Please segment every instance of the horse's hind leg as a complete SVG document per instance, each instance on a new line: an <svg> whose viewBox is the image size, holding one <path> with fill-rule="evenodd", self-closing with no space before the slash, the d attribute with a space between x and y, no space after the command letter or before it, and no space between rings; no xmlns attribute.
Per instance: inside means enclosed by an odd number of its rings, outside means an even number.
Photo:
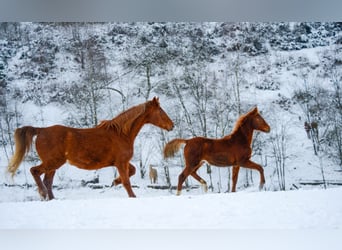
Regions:
<svg viewBox="0 0 342 250"><path fill-rule="evenodd" d="M186 166L181 173L178 178L178 183L176 196L181 194L182 186L187 177L190 175L192 176L202 184L205 191L206 193L207 189L207 185L205 181L199 176L198 176L196 172L199 167L200 167L202 163L200 163L195 167L188 167L192 165L186 164Z"/></svg>
<svg viewBox="0 0 342 250"><path fill-rule="evenodd" d="M176 195L180 195L181 194L182 186L185 180L190 174L189 170L186 166L181 173L178 178L178 182Z"/></svg>
<svg viewBox="0 0 342 250"><path fill-rule="evenodd" d="M43 182L47 189L48 194L48 198L49 200L54 199L54 196L52 190L53 179L56 171L54 169L53 171L47 172L44 177Z"/></svg>
<svg viewBox="0 0 342 250"><path fill-rule="evenodd" d="M208 191L208 187L206 181L203 179L197 174L197 170L199 167L196 169L196 171L192 172L191 175L193 177L198 181L200 182L203 188L204 192L207 192Z"/></svg>
<svg viewBox="0 0 342 250"><path fill-rule="evenodd" d="M136 172L136 168L130 163L129 164L129 177L133 176ZM118 176L114 181L113 179L112 186L114 186L118 185L122 183L120 176Z"/></svg>
<svg viewBox="0 0 342 250"><path fill-rule="evenodd" d="M40 194L42 200L46 200L47 198L48 192L47 188L43 182L42 181L40 177L44 172L42 166L43 164L36 166L31 168L30 171L37 185L39 194Z"/></svg>
<svg viewBox="0 0 342 250"><path fill-rule="evenodd" d="M193 155L191 155L191 152L189 153L184 150L185 162L186 162L185 167L179 176L178 181L177 191L176 195L181 195L182 185L187 177L190 175L191 175L197 180L205 187L207 186L205 181L199 176L198 176L196 172L201 166L203 162L197 157L193 158ZM190 155L192 157L186 157L186 155Z"/></svg>

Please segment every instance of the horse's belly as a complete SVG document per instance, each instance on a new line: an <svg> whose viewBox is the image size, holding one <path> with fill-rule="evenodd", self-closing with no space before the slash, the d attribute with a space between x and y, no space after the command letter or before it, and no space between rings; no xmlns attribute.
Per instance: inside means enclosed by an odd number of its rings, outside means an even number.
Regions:
<svg viewBox="0 0 342 250"><path fill-rule="evenodd" d="M207 157L207 159L205 159L209 164L222 167L230 166L234 164L234 162L229 155L225 154L216 154L210 157Z"/></svg>
<svg viewBox="0 0 342 250"><path fill-rule="evenodd" d="M87 161L83 159L83 161L67 160L67 163L81 169L88 170L94 170L110 166L110 164L109 163L99 162L89 160Z"/></svg>

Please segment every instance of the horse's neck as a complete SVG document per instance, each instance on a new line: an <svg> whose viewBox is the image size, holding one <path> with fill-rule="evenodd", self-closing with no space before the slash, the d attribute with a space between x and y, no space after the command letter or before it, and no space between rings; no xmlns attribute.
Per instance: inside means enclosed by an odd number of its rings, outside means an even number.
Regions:
<svg viewBox="0 0 342 250"><path fill-rule="evenodd" d="M253 133L254 129L252 128L250 128L246 125L244 125L240 127L236 132L236 134L239 134L239 136L244 138L248 144L249 145L251 145L253 136Z"/></svg>
<svg viewBox="0 0 342 250"><path fill-rule="evenodd" d="M140 131L142 127L146 124L145 119L146 116L145 113L136 118L134 122L132 122L132 125L129 131L128 136L133 142Z"/></svg>

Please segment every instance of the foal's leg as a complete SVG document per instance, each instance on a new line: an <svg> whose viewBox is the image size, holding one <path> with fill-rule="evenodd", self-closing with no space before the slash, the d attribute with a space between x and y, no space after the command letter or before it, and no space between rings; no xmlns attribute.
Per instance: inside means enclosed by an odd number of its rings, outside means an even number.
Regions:
<svg viewBox="0 0 342 250"><path fill-rule="evenodd" d="M180 195L181 194L182 186L185 180L190 174L189 168L187 167L185 167L181 173L178 178L178 182L176 195Z"/></svg>
<svg viewBox="0 0 342 250"><path fill-rule="evenodd" d="M56 171L54 169L53 171L47 172L44 177L43 182L47 189L48 195L48 199L50 200L54 199L54 196L52 190L53 179Z"/></svg>
<svg viewBox="0 0 342 250"><path fill-rule="evenodd" d="M43 182L42 181L40 177L44 172L43 168L43 164L36 166L31 168L30 171L37 185L39 194L40 194L42 200L46 200L47 198L48 192L47 188Z"/></svg>
<svg viewBox="0 0 342 250"><path fill-rule="evenodd" d="M129 177L133 176L136 172L136 168L130 163L129 164ZM122 183L120 176L118 176L114 181L113 179L112 186L114 186L118 185Z"/></svg>
<svg viewBox="0 0 342 250"><path fill-rule="evenodd" d="M198 176L196 172L201 166L203 162L197 157L193 157L193 155L191 155L191 153L184 151L185 161L185 167L181 173L178 178L178 182L177 191L176 195L181 195L182 185L188 176L191 175L197 180L205 187L207 186L205 181L199 176ZM188 155L189 157L186 156Z"/></svg>
<svg viewBox="0 0 342 250"><path fill-rule="evenodd" d="M204 192L208 192L208 187L207 182L200 177L197 173L197 171L199 167L195 170L195 171L191 173L192 178L193 177L202 184L202 185Z"/></svg>
<svg viewBox="0 0 342 250"><path fill-rule="evenodd" d="M205 181L199 176L198 176L196 172L198 169L202 164L202 162L199 162L201 163L195 165L197 167L192 167L193 165L190 165L187 161L185 167L181 173L178 178L178 183L176 195L181 195L182 185L188 176L190 175L192 176L202 184L205 190L206 192L207 190L207 185Z"/></svg>
<svg viewBox="0 0 342 250"><path fill-rule="evenodd" d="M136 196L133 191L131 186L129 178L130 164L128 163L126 164L122 164L117 166L117 170L118 169L121 181L127 192L129 197L136 197Z"/></svg>
<svg viewBox="0 0 342 250"><path fill-rule="evenodd" d="M259 171L260 175L260 182L259 189L260 191L263 187L265 183L264 171L262 167L261 165L260 167L260 165L253 162L249 160L248 161L240 165L246 168L258 170L256 171Z"/></svg>
<svg viewBox="0 0 342 250"><path fill-rule="evenodd" d="M238 176L240 167L239 165L235 165L234 167L233 165L232 172L232 192L236 192L236 185L238 180Z"/></svg>

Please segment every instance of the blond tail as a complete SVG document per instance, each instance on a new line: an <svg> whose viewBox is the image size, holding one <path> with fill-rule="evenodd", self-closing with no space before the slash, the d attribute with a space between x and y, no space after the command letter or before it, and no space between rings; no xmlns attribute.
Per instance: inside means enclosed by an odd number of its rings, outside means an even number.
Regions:
<svg viewBox="0 0 342 250"><path fill-rule="evenodd" d="M174 139L166 144L164 148L164 158L166 158L173 157L179 150L181 146L181 144L186 144L186 140L184 139Z"/></svg>
<svg viewBox="0 0 342 250"><path fill-rule="evenodd" d="M12 176L13 177L18 169L20 164L23 160L26 153L30 150L32 142L33 136L37 135L37 129L33 127L29 126L27 126L20 128L16 129L15 134L14 132L15 150L14 154L12 157L9 163L7 170Z"/></svg>

